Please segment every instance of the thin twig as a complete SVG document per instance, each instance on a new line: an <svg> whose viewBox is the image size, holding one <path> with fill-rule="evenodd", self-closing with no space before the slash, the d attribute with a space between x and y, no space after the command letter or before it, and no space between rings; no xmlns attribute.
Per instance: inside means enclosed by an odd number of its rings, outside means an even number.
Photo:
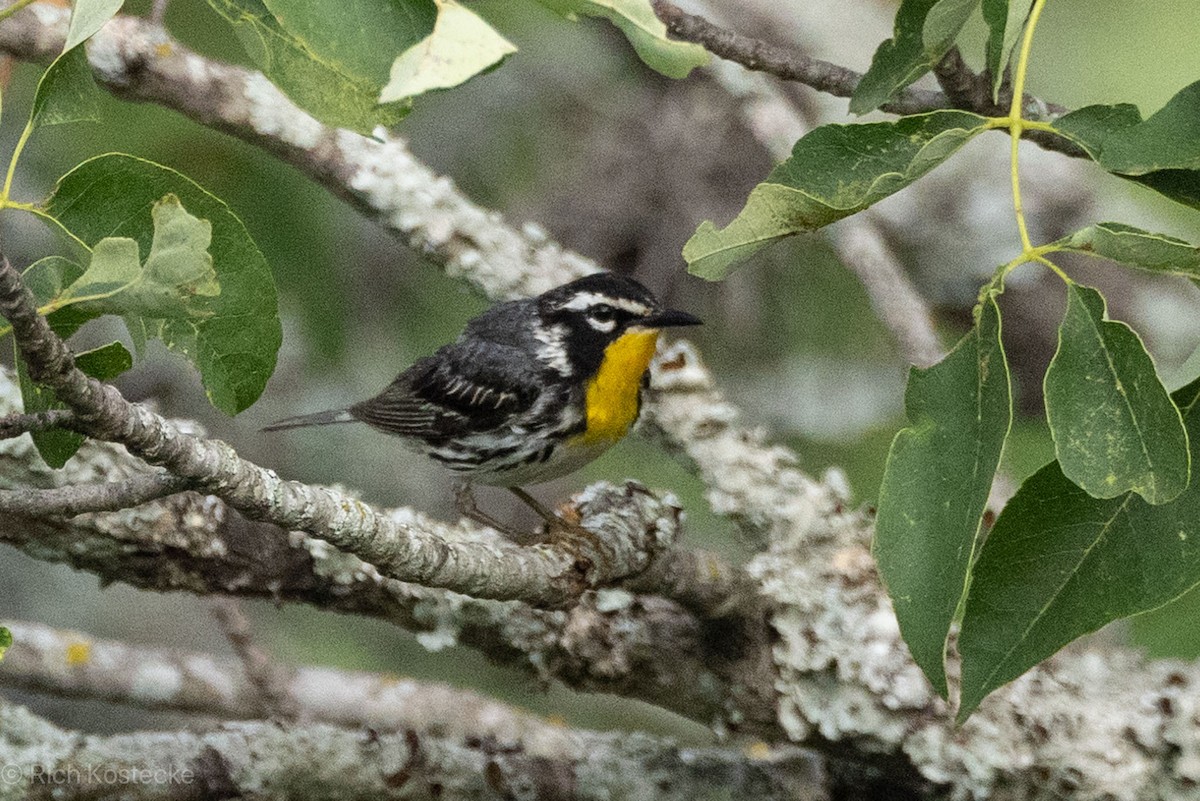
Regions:
<svg viewBox="0 0 1200 801"><path fill-rule="evenodd" d="M165 472L157 472L111 482L42 489L17 489L0 491L0 513L20 515L30 517L72 517L80 514L113 511L130 508L186 490L189 484L186 480Z"/></svg>
<svg viewBox="0 0 1200 801"><path fill-rule="evenodd" d="M29 413L16 413L0 417L0 440L20 436L26 433L34 433L49 429L66 427L72 421L74 416L70 410L55 409Z"/></svg>
<svg viewBox="0 0 1200 801"><path fill-rule="evenodd" d="M655 12L671 34L679 39L700 45L717 56L740 64L748 69L764 72L785 80L800 83L837 97L851 97L863 75L853 70L729 31L698 15L686 13L668 0L651 0ZM879 108L885 112L904 115L954 108L989 116L1003 116L1005 110L993 102L987 78L973 73L961 59L949 54L938 66L937 75L944 91L919 90L909 87L899 91L893 99ZM1064 138L1041 132L1026 131L1024 136L1044 148L1075 157L1087 157L1084 152ZM1052 119L1067 113L1067 108L1025 95L1026 119ZM945 91L948 85L954 92Z"/></svg>
<svg viewBox="0 0 1200 801"><path fill-rule="evenodd" d="M297 705L289 695L285 673L276 666L268 654L256 643L250 622L238 600L226 597L216 599L211 606L212 613L241 663L246 677L254 688L258 707L268 716L284 720L294 720L297 716Z"/></svg>
<svg viewBox="0 0 1200 801"><path fill-rule="evenodd" d="M688 13L666 0L652 0L654 11L672 35L679 39L697 44L717 56L740 64L748 69L768 73L785 80L801 83L837 97L849 98L863 77L861 73L823 60L814 58L721 28L701 16ZM892 101L881 108L886 111L898 114L912 114L948 107L948 99L943 93L909 88L904 90Z"/></svg>

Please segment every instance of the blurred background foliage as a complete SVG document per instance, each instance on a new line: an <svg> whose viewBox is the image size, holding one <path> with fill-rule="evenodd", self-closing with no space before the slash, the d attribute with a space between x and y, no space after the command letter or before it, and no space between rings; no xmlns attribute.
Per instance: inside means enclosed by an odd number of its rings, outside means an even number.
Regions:
<svg viewBox="0 0 1200 801"><path fill-rule="evenodd" d="M891 438L903 422L904 367L857 281L820 237L796 239L767 251L722 285L687 277L678 250L701 219L729 220L772 161L740 121L730 97L702 74L672 82L644 68L617 32L596 20L574 25L533 4L483 0L471 6L521 48L503 67L455 90L421 100L401 128L416 154L482 205L502 211L510 222L536 221L569 247L641 279L675 305L698 313L708 324L694 334L724 388L754 418L800 454L805 471L845 470L855 504L872 503ZM209 407L190 367L159 349L120 382L129 397L151 401L167 414L197 419L247 457L298 480L346 485L378 505L410 505L445 517L453 515L451 483L435 466L362 427L329 428L267 435L257 429L279 417L343 405L379 390L397 371L452 337L487 302L464 283L453 281L294 171L263 153L160 108L107 99L103 124L62 126L39 133L22 159L14 195L23 201L46 196L57 177L88 156L119 149L181 170L230 204L246 223L276 272L285 337L277 371L260 402L234 420ZM1071 108L1095 102L1133 102L1147 115L1200 73L1195 0L1162 0L1151 7L1112 0L1054 0L1037 32L1030 91ZM282 660L383 671L470 686L582 726L640 728L702 741L708 733L636 702L583 697L492 666L471 650L429 653L413 637L387 625L300 608L251 605L263 644ZM895 249L933 304L947 345L965 330L979 280L1020 248L1010 210L1003 137L995 134L969 146L920 196L910 189L881 205ZM220 651L227 650L202 598L143 595L0 547L0 614L132 641ZM1021 375L1040 375L1053 350L1062 289L1047 292L1028 266L1015 278L1006 297L1006 345L1014 365L1021 410L1004 461L1013 486L1054 456L1039 410L1041 388ZM1104 286L1115 315L1143 332L1170 386L1200 374L1200 292L1181 282L1130 279L1093 266L1076 268L1084 281ZM1064 233L1088 220L1114 217L1200 242L1198 216L1096 170L1088 171L1096 197L1055 196L1053 168L1042 182L1037 167L1065 160L1033 150L1025 174L1035 228ZM738 559L746 556L730 524L708 513L699 481L647 442L633 437L579 473L536 490L545 501L556 502L592 480L633 478L677 493L687 511L691 541ZM1120 629L1157 656L1200 655L1200 592ZM859 70L890 31L888 3L824 3L855 36L826 44L822 55ZM182 42L217 59L247 63L230 29L202 0L171 0L166 24ZM105 731L136 725L170 725L169 716L39 697L26 702L70 726ZM35 220L7 214L0 222L8 255L21 266L57 249L56 239ZM7 155L22 127L39 69L17 63L5 89L0 145ZM972 198L951 191L955 171L996 173ZM533 523L501 493L483 489L480 503L518 523ZM747 11L746 33L782 41ZM125 13L145 13L149 1L129 0Z"/></svg>

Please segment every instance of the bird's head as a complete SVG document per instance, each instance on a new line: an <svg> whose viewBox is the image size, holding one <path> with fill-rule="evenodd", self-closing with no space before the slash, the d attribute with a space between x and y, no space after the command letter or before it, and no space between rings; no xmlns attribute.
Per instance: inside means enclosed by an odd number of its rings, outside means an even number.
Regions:
<svg viewBox="0 0 1200 801"><path fill-rule="evenodd" d="M563 361L586 375L594 375L604 360L606 351L617 342L628 344L635 338L648 342L652 352L654 339L661 328L699 325L702 321L690 314L664 307L648 289L633 279L611 273L604 272L589 275L548 291L536 299L541 329L539 336L546 346L544 353L553 366L563 372Z"/></svg>

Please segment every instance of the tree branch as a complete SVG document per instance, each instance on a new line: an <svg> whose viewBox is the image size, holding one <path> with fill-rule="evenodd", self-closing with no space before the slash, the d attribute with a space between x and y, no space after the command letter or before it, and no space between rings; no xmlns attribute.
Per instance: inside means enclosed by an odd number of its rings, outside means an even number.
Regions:
<svg viewBox="0 0 1200 801"><path fill-rule="evenodd" d="M756 759L730 748L682 749L672 743L634 734L592 735L581 739L577 749L544 755L524 744L473 736L462 739L408 729L395 733L353 731L322 724L300 727L261 723L230 723L206 732L141 733L110 736L84 735L61 730L24 709L0 702L0 790L26 788L25 797L66 801L118 796L129 801L169 798L282 798L301 799L354 798L547 798L580 800L622 798L632 801L690 801L719 787L731 796L775 800L820 798L822 781L810 758L793 748L783 748Z"/></svg>
<svg viewBox="0 0 1200 801"><path fill-rule="evenodd" d="M673 37L699 45L720 58L735 62L750 70L763 72L788 81L797 82L836 97L849 98L864 75L853 70L729 31L714 24L701 16L687 13L667 0L651 0L654 11ZM950 99L942 92L910 88L901 91L895 99L881 107L884 111L896 114L914 114L949 107Z"/></svg>
<svg viewBox="0 0 1200 801"><path fill-rule="evenodd" d="M26 433L34 433L57 427L64 427L73 420L73 414L68 410L54 409L28 414L16 413L0 417L0 439L6 439L16 437Z"/></svg>
<svg viewBox="0 0 1200 801"><path fill-rule="evenodd" d="M28 489L0 490L0 513L30 516L70 517L80 514L111 511L129 508L188 489L186 480L163 472L156 472L118 481L96 484L84 484L52 489Z"/></svg>
<svg viewBox="0 0 1200 801"><path fill-rule="evenodd" d="M729 31L698 15L687 13L667 0L651 0L655 12L671 34L681 40L697 44L719 57L740 64L747 69L766 73L785 80L800 83L833 96L847 98L852 96L863 75L853 70ZM1007 114L1007 104L1002 106L992 101L990 78L974 73L965 63L955 47L936 67L935 72L943 91L922 90L910 87L900 90L894 99L880 106L881 111L901 115L917 114L941 109L956 108L988 116L1003 116ZM1079 158L1087 157L1086 152L1064 138L1039 131L1026 131L1022 135L1046 149ZM1025 95L1023 109L1026 119L1041 120L1055 119L1069 111L1063 106L1048 103L1030 95Z"/></svg>
<svg viewBox="0 0 1200 801"><path fill-rule="evenodd" d="M254 690L253 704L249 709L257 709L268 715L279 719L294 720L298 715L298 705L289 693L285 675L255 641L249 620L235 598L219 598L211 604L213 615L241 663L242 672Z"/></svg>

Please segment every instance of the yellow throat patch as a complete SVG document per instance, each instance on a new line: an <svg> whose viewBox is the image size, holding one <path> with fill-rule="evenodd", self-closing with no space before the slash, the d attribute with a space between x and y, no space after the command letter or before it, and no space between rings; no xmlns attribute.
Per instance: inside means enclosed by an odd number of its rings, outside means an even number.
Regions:
<svg viewBox="0 0 1200 801"><path fill-rule="evenodd" d="M630 330L607 346L600 368L586 388L587 429L576 439L579 444L596 444L606 441L610 444L620 440L637 418L641 380L654 355L659 329Z"/></svg>

